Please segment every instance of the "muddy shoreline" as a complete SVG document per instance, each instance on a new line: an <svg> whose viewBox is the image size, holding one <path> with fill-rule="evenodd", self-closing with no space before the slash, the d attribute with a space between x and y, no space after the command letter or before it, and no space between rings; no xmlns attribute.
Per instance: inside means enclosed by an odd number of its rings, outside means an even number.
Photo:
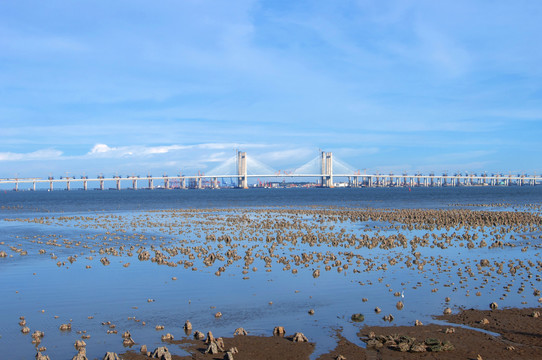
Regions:
<svg viewBox="0 0 542 360"><path fill-rule="evenodd" d="M316 360L347 359L520 359L542 359L542 318L538 316L542 308L514 308L499 310L477 310L473 309L463 310L457 314L437 316L435 319L449 321L449 325L433 324L414 326L363 326L357 335L368 345L365 349L345 339L338 330L336 335L337 343L336 348L325 354L318 356ZM190 353L189 357L173 355L171 359L228 359L227 350L234 348L239 351L232 356L237 360L259 359L280 360L309 359L315 348L315 343L309 342L292 342L292 335L283 337L277 336L236 336L223 338L224 350L214 354L205 354L206 349L210 346L203 340L196 340L190 337L179 340L164 342L165 346L173 349L177 346ZM402 351L393 343L393 339L408 339L425 345L429 339L452 345L449 349L429 348L423 352ZM125 360L142 360L151 358L135 349L120 355ZM374 346L375 339L387 339L381 346ZM455 325L463 325L488 331L484 332ZM488 332L500 334L500 336L494 336Z"/></svg>

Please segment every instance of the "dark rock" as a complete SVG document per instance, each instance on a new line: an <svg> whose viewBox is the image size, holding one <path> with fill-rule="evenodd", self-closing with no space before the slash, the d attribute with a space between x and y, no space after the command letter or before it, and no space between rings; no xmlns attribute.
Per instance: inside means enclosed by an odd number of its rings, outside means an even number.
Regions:
<svg viewBox="0 0 542 360"><path fill-rule="evenodd" d="M355 322L363 322L364 320L364 315L360 313L356 313L351 316L351 320Z"/></svg>

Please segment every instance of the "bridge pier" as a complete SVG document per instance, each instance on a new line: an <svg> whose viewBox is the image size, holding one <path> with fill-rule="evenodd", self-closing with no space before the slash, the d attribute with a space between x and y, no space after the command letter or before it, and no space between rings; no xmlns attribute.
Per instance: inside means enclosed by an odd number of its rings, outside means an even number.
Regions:
<svg viewBox="0 0 542 360"><path fill-rule="evenodd" d="M151 176L149 174L148 177L148 187L151 191L152 190L154 189L153 184L153 180Z"/></svg>
<svg viewBox="0 0 542 360"><path fill-rule="evenodd" d="M132 180L132 188L133 190L137 190L137 179L135 178L133 179Z"/></svg>
<svg viewBox="0 0 542 360"><path fill-rule="evenodd" d="M70 179L68 176L66 183L66 190L69 191L70 191Z"/></svg>

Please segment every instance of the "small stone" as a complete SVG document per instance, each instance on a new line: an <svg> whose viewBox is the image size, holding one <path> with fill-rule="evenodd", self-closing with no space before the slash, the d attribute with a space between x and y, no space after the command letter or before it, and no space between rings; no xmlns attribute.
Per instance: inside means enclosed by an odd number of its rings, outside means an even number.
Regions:
<svg viewBox="0 0 542 360"><path fill-rule="evenodd" d="M190 321L188 320L187 319L183 327L184 330L192 330L192 325Z"/></svg>
<svg viewBox="0 0 542 360"><path fill-rule="evenodd" d="M449 308L445 308L443 312L444 315L450 315L452 314L452 310Z"/></svg>
<svg viewBox="0 0 542 360"><path fill-rule="evenodd" d="M479 323L482 325L486 325L489 324L489 320L487 318L483 318Z"/></svg>
<svg viewBox="0 0 542 360"><path fill-rule="evenodd" d="M315 312L314 309L310 309L308 312L309 315L314 315Z"/></svg>
<svg viewBox="0 0 542 360"><path fill-rule="evenodd" d="M489 305L490 309L494 310L498 308L498 304L495 302L493 302Z"/></svg>
<svg viewBox="0 0 542 360"><path fill-rule="evenodd" d="M37 339L42 338L44 337L44 333L42 331L36 330L31 336L33 337L31 338Z"/></svg>
<svg viewBox="0 0 542 360"><path fill-rule="evenodd" d="M442 344L442 351L450 351L455 350L455 347L448 341L444 341Z"/></svg>
<svg viewBox="0 0 542 360"><path fill-rule="evenodd" d="M351 320L355 322L363 322L364 320L364 315L360 313L356 313L351 316Z"/></svg>
<svg viewBox="0 0 542 360"><path fill-rule="evenodd" d="M168 333L164 335L162 335L161 340L164 341L170 341L174 340L174 338L172 334Z"/></svg>
<svg viewBox="0 0 542 360"><path fill-rule="evenodd" d="M205 351L206 355L208 353L213 354L217 354L219 352L218 349L217 345L214 341L210 343L209 344L206 350Z"/></svg>
<svg viewBox="0 0 542 360"><path fill-rule="evenodd" d="M129 338L125 338L123 341L123 345L126 346L130 347L134 345L135 345L135 341L130 337Z"/></svg>
<svg viewBox="0 0 542 360"><path fill-rule="evenodd" d="M391 314L387 315L386 314L383 318L384 321L392 322L394 319L393 315Z"/></svg>
<svg viewBox="0 0 542 360"><path fill-rule="evenodd" d="M383 347L383 344L379 341L375 339L371 339L367 341L367 348L370 348L379 349Z"/></svg>
<svg viewBox="0 0 542 360"><path fill-rule="evenodd" d="M106 354L104 356L103 360L121 360L117 353L111 352L106 352Z"/></svg>
<svg viewBox="0 0 542 360"><path fill-rule="evenodd" d="M195 339L197 340L201 340L205 339L205 335L201 332L199 331L195 331L194 336Z"/></svg>
<svg viewBox="0 0 542 360"><path fill-rule="evenodd" d="M83 347L82 352L81 350L71 359L74 360L88 360L88 358L86 356L86 352Z"/></svg>
<svg viewBox="0 0 542 360"><path fill-rule="evenodd" d="M223 351L226 349L224 349L225 347L224 342L222 337L220 337L216 339L215 342L217 346L219 351Z"/></svg>
<svg viewBox="0 0 542 360"><path fill-rule="evenodd" d="M162 360L171 360L172 358L171 354L167 348L168 347L159 347L155 349L152 355L152 358L154 358Z"/></svg>
<svg viewBox="0 0 542 360"><path fill-rule="evenodd" d="M285 334L285 328L281 326L278 326L274 328L273 333L274 336L279 336L283 337Z"/></svg>
<svg viewBox="0 0 542 360"><path fill-rule="evenodd" d="M417 343L411 346L410 352L416 353L420 353L428 351L427 350L426 348L423 344Z"/></svg>
<svg viewBox="0 0 542 360"><path fill-rule="evenodd" d="M415 320L415 324L413 325L418 326L422 326L423 324L421 321L417 320Z"/></svg>
<svg viewBox="0 0 542 360"><path fill-rule="evenodd" d="M50 360L49 356L43 354L39 351L36 353L35 360Z"/></svg>
<svg viewBox="0 0 542 360"><path fill-rule="evenodd" d="M215 341L215 339L211 331L208 331L206 340L205 341L206 344L209 344Z"/></svg>
<svg viewBox="0 0 542 360"><path fill-rule="evenodd" d="M215 315L215 318L219 318L222 317L222 313L221 312L217 312Z"/></svg>
<svg viewBox="0 0 542 360"><path fill-rule="evenodd" d="M235 336L238 335L245 336L247 335L247 331L243 328L237 328L234 333L233 335Z"/></svg>
<svg viewBox="0 0 542 360"><path fill-rule="evenodd" d="M374 309L375 313L379 314L381 311L382 310L378 307L377 307Z"/></svg>
<svg viewBox="0 0 542 360"><path fill-rule="evenodd" d="M396 304L396 308L399 310L402 310L404 307L404 305L402 301L398 301Z"/></svg>
<svg viewBox="0 0 542 360"><path fill-rule="evenodd" d="M295 333L293 338L292 341L295 342L308 342L308 340L306 336L302 333L300 332L296 332L298 333Z"/></svg>

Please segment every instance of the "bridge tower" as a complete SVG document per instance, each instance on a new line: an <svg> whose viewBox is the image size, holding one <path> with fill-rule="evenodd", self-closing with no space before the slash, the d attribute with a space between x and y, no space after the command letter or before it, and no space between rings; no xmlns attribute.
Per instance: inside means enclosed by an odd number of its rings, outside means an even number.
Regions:
<svg viewBox="0 0 542 360"><path fill-rule="evenodd" d="M238 188L248 189L247 172L247 165L246 152L244 152L238 151L237 156L237 166L238 184Z"/></svg>
<svg viewBox="0 0 542 360"><path fill-rule="evenodd" d="M326 181L327 183L326 174L326 154L323 150L321 153L321 176L322 174L321 181L321 185L322 187L326 187Z"/></svg>
<svg viewBox="0 0 542 360"><path fill-rule="evenodd" d="M333 187L333 174L332 153L330 152L321 152L321 173L322 177L321 179L322 183L322 187L326 187L331 188Z"/></svg>
<svg viewBox="0 0 542 360"><path fill-rule="evenodd" d="M330 152L329 151L326 155L326 160L327 178L328 182L327 187L333 188L334 187L333 178L333 165L332 167L333 162L332 157L332 153Z"/></svg>

